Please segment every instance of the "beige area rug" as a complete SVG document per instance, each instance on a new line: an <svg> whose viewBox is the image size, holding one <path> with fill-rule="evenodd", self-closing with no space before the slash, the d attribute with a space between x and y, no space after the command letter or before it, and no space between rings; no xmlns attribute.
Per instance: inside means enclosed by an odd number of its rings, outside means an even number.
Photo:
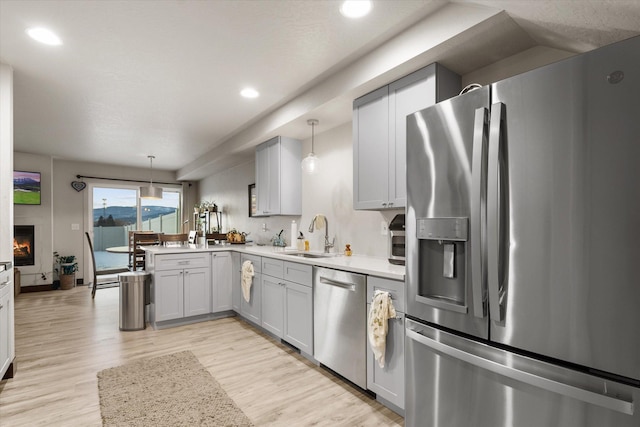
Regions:
<svg viewBox="0 0 640 427"><path fill-rule="evenodd" d="M211 375L189 350L170 355L140 360L117 367L104 370L97 374L101 413L104 426L253 426L251 422Z"/></svg>

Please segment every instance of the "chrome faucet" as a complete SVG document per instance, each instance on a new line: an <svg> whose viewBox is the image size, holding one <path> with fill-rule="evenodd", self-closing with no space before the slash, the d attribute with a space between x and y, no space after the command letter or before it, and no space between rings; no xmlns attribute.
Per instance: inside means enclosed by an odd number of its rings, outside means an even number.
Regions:
<svg viewBox="0 0 640 427"><path fill-rule="evenodd" d="M329 253L330 249L334 247L335 241L335 236L331 242L329 241L328 230L328 220L323 216L324 217L325 231L325 236L324 253ZM313 233L315 225L319 215L315 215L317 216L314 216L309 227L308 231L309 233Z"/></svg>

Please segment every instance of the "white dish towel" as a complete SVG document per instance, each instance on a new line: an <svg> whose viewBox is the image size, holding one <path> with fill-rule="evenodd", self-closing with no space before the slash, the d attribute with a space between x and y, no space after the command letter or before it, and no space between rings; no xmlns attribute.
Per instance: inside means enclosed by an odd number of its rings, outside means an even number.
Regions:
<svg viewBox="0 0 640 427"><path fill-rule="evenodd" d="M252 281L255 274L253 265L251 261L248 260L243 262L242 268L241 281L242 293L244 298L246 302L250 302L250 290L252 285Z"/></svg>
<svg viewBox="0 0 640 427"><path fill-rule="evenodd" d="M390 294L386 291L376 290L373 297L370 307L367 324L368 328L368 340L376 360L381 368L385 367L385 361L386 338L388 331L388 319L396 317L396 312Z"/></svg>

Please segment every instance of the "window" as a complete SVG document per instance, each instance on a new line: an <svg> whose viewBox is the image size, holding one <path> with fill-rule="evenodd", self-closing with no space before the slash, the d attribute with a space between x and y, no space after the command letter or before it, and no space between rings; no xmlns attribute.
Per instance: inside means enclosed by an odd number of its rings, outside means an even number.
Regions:
<svg viewBox="0 0 640 427"><path fill-rule="evenodd" d="M176 233L181 231L181 190L173 188L163 188L163 199L158 200L150 199L140 199L138 192L140 187L131 185L110 185L92 184L90 194L91 224L89 228L93 230L93 242L96 261L96 267L98 271L123 269L128 267L129 260L127 251L129 231L138 230L153 231L167 233Z"/></svg>

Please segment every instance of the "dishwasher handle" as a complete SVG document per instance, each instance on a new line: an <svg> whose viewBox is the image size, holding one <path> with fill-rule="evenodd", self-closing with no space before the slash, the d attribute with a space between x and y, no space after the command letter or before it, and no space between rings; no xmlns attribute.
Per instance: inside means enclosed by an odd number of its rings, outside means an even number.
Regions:
<svg viewBox="0 0 640 427"><path fill-rule="evenodd" d="M356 287L354 283L346 282L328 278L323 276L320 276L319 281L320 283L329 285L337 287L348 290L349 291L355 292L356 291Z"/></svg>

